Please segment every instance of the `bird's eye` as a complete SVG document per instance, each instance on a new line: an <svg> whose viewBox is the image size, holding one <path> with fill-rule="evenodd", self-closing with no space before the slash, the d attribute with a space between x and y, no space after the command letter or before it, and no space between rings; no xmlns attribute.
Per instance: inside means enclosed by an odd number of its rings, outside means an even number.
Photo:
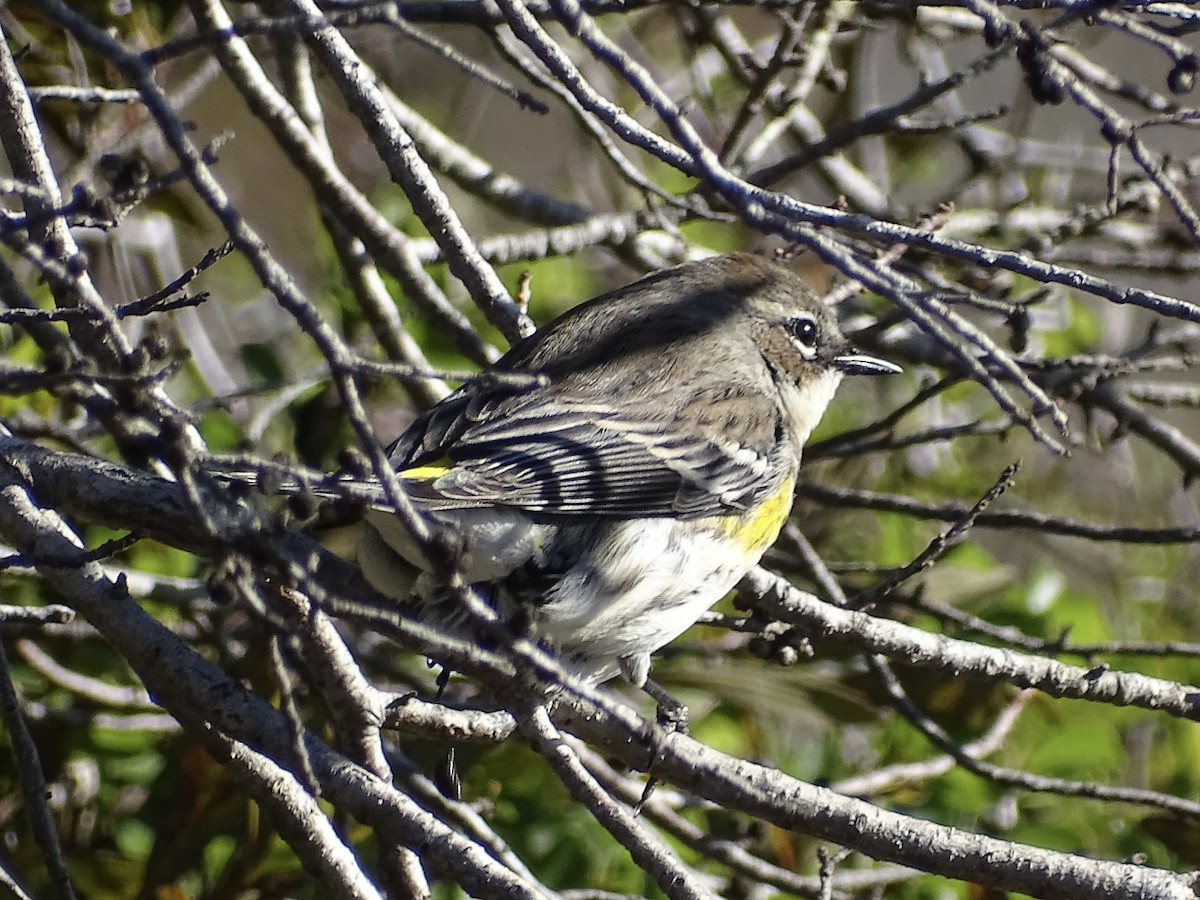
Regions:
<svg viewBox="0 0 1200 900"><path fill-rule="evenodd" d="M787 324L788 331L797 347L808 356L815 350L817 342L817 325L811 317L801 316L790 320Z"/></svg>

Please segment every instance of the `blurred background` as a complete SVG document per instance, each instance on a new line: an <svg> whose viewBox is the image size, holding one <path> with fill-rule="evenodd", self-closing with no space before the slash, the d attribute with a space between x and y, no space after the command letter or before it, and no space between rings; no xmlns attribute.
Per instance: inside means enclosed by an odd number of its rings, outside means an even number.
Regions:
<svg viewBox="0 0 1200 900"><path fill-rule="evenodd" d="M845 384L813 441L791 525L764 563L827 601L831 582L851 598L909 564L1020 459L1017 479L959 543L882 598L871 614L989 646L1197 683L1197 517L1197 262L1194 11L1184 4L939 4L788 0L769 3L600 2L586 7L627 61L641 65L732 175L799 202L964 242L967 252L885 239L850 222L813 229L883 279L864 290L804 233L794 210L770 225L739 199L631 144L577 103L488 3L428 0L409 4L328 3L323 9L371 71L455 215L512 296L526 291L534 323L654 269L708 253L795 247L788 264L837 300L843 321L863 348L905 366L904 376ZM1169 802L1197 796L1196 723L1156 711L1019 693L1002 678L964 677L892 660L909 699L962 744L992 733L991 763L1066 781L1147 790L1162 802L1084 798L930 763L940 752L887 695L868 653L794 632L778 641L729 599L657 660L654 676L691 708L692 736L722 751L935 822L1049 849L1188 870L1200 854L1195 815ZM342 79L311 51L294 4L112 2L73 2L71 11L147 65L229 200L314 311L361 357L462 374L506 350L506 337L444 260L445 250L392 178L371 121L344 99ZM108 897L318 897L328 895L226 771L143 693L124 661L83 622L2 635L42 762L68 868L81 896ZM99 294L114 308L159 290L228 239L228 231L185 176L157 118L135 97L84 93L132 88L121 61L61 26L63 14L34 1L0 8L0 25L33 100L74 231ZM203 302L122 322L130 342L163 341L178 367L161 387L192 418L207 450L335 470L358 439L319 346L238 250L206 266L185 288ZM549 890L660 896L658 887L570 796L537 754L516 738L460 756L463 798ZM277 701L263 618L245 604L214 601L204 556L144 539L107 561L154 616L241 682ZM816 841L664 786L661 801L688 822L780 870L817 879ZM0 396L3 425L37 444L120 459L121 447L73 397L46 388ZM548 7L534 7L592 87L649 134L677 138L622 74L591 54ZM35 896L51 896L13 766L0 766L0 861ZM388 443L438 394L460 382L361 375L358 380L378 441ZM852 854L837 870L868 874L834 896L993 897L994 888L883 867ZM343 630L372 684L432 696L433 676L421 658L356 624ZM706 873L721 897L806 895L802 889L711 858L664 826L687 863ZM5 263L31 299L48 309L54 292L21 244L20 221L6 238ZM35 572L0 573L3 603L62 602ZM1111 300L1063 273L1080 271L1115 294L1128 288L1184 301L1166 312ZM297 665L297 687L307 726L335 741L336 722ZM7 361L41 367L47 350L21 327L0 326ZM372 865L378 851L371 830L335 811L348 843ZM941 334L906 313L903 299L947 305ZM429 775L441 752L404 739L394 750ZM994 397L1000 389L1051 436L1041 440ZM1044 268L987 264L990 249L1014 252ZM1058 409L1070 424L1065 435L1039 407ZM6 215L16 222L21 192L7 192ZM477 691L457 679L451 693L469 700ZM646 714L646 699L613 685ZM91 525L90 546L114 535Z"/></svg>

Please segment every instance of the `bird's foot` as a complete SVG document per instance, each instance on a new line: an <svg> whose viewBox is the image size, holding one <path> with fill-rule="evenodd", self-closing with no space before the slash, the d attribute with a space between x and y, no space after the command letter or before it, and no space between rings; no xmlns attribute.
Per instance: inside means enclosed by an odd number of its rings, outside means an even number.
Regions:
<svg viewBox="0 0 1200 900"><path fill-rule="evenodd" d="M687 734L689 726L689 711L687 706L667 692L663 687L652 680L647 678L642 689L657 702L657 708L656 719L659 725L678 733Z"/></svg>
<svg viewBox="0 0 1200 900"><path fill-rule="evenodd" d="M643 690L657 702L656 718L659 725L673 733L688 734L689 714L687 706L675 698L657 683L647 678L643 685ZM646 770L648 777L641 796L634 808L634 814L639 815L656 788L658 781L653 772L653 768L662 757L665 736L659 730L651 735L649 759Z"/></svg>

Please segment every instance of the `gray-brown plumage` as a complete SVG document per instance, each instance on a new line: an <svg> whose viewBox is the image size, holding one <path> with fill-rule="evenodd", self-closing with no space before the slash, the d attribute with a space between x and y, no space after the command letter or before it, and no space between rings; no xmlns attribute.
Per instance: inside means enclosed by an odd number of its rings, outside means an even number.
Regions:
<svg viewBox="0 0 1200 900"><path fill-rule="evenodd" d="M494 371L540 375L542 383L525 387L486 377L464 386L415 421L388 451L409 492L437 527L453 529L468 579L487 584L500 606L530 609L535 627L583 676L600 681L621 669L637 683L644 682L651 653L683 631L749 569L774 540L787 514L801 450L845 372L872 374L899 370L851 350L833 317L796 276L775 263L745 253L681 265L579 305L526 339L495 363ZM401 523L387 512L375 511L359 554L365 573L379 589L401 596L411 588L402 571L427 568ZM417 594L437 592L427 576L416 583Z"/></svg>

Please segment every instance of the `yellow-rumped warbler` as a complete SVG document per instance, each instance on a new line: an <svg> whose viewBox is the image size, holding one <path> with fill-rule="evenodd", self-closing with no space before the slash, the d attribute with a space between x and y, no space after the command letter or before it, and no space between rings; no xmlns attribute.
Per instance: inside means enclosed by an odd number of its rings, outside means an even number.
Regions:
<svg viewBox="0 0 1200 900"><path fill-rule="evenodd" d="M844 374L899 373L898 366L854 351L840 332L833 315L797 276L775 263L746 253L683 264L577 306L515 346L491 367L497 372L540 375L534 385L484 378L466 384L417 419L387 451L408 492L434 528L450 529L461 570L496 606L502 617L520 615L578 676L595 683L622 673L637 686L646 684L651 654L681 634L741 579L776 539L790 511L802 447L824 412ZM401 519L386 511L372 510L359 545L359 564L371 584L388 595L432 603L439 587Z"/></svg>

